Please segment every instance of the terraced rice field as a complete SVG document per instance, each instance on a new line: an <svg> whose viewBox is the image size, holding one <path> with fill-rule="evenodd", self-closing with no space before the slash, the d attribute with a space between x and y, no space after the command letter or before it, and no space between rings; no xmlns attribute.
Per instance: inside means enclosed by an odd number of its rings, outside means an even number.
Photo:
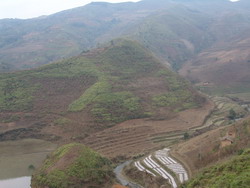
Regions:
<svg viewBox="0 0 250 188"><path fill-rule="evenodd" d="M150 155L139 161L134 162L135 167L140 171L146 172L154 176L160 176L169 181L173 188L177 188L177 185L179 182L182 183L188 180L188 174L187 172L182 165L175 160L169 156L169 149L165 148L166 149L156 151L153 155Z"/></svg>
<svg viewBox="0 0 250 188"><path fill-rule="evenodd" d="M212 99L215 105L216 105L216 109L210 116L203 125L204 126L196 127L195 127L190 130L198 130L213 126L217 126L217 127L228 124L228 119L227 117L229 113L230 109L234 109L237 113L247 113L245 109L240 105L230 99L226 97L213 97Z"/></svg>

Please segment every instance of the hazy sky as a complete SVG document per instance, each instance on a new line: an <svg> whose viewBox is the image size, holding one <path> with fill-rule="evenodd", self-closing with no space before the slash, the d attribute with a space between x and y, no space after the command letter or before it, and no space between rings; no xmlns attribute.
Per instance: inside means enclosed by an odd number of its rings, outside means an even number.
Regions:
<svg viewBox="0 0 250 188"><path fill-rule="evenodd" d="M64 10L76 7L82 6L91 2L102 1L110 2L114 3L130 1L133 2L137 2L140 0L0 0L0 19L5 18L30 18L37 17L43 15L47 15L55 13ZM229 1L236 2L240 0L238 0L231 0Z"/></svg>
<svg viewBox="0 0 250 188"><path fill-rule="evenodd" d="M37 17L43 15L47 15L55 13L64 10L76 7L82 6L91 2L103 1L110 2L114 3L131 1L132 2L136 2L140 0L0 0L0 19L5 18L28 18Z"/></svg>

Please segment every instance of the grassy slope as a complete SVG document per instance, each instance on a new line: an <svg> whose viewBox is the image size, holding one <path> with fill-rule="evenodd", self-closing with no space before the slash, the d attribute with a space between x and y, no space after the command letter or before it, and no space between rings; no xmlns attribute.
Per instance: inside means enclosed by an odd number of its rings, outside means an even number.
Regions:
<svg viewBox="0 0 250 188"><path fill-rule="evenodd" d="M227 187L240 188L248 188L250 184L250 149L246 149L245 151L238 156L235 157L227 161L215 166L213 166L204 170L197 176L188 182L187 184L182 186L184 188L196 188L200 187L213 188Z"/></svg>
<svg viewBox="0 0 250 188"><path fill-rule="evenodd" d="M107 49L103 54L97 56L98 59L95 58L91 59L98 63L96 63L98 67L98 81L93 85L77 100L72 103L69 107L69 111L80 111L85 109L88 105L93 104L91 110L92 114L102 122L108 121L111 122L120 122L129 119L144 117L152 113L155 107L172 107L173 111L178 105L178 108L182 109L196 106L197 104L194 99L187 83L175 74L167 70L161 70L161 66L153 57L139 45L130 41L123 41L117 43L115 47ZM129 85L138 80L147 76L158 78L161 80L163 77L162 83L167 85L168 89L158 95L152 94L149 100L150 106L143 108L144 98L147 94L139 96L136 93L136 89Z"/></svg>
<svg viewBox="0 0 250 188"><path fill-rule="evenodd" d="M38 169L32 178L32 187L37 188L49 187L54 188L66 188L70 187L74 188L91 187L105 187L108 183L108 185L112 184L113 179L113 175L111 163L109 160L104 158L97 153L85 146L80 144L69 144L60 147L49 156L44 162L40 169Z"/></svg>
<svg viewBox="0 0 250 188"><path fill-rule="evenodd" d="M30 71L23 71L15 73L2 74L0 78L0 98L1 122L16 122L23 121L22 124L34 125L37 129L37 121L43 121L42 125L46 126L52 123L65 132L71 133L73 127L80 133L85 132L84 128L85 122L88 126L95 125L109 126L130 119L149 117L156 117L163 113L164 117L168 117L166 112L177 112L189 108L196 107L203 104L203 99L190 87L188 83L177 75L161 65L159 61L153 57L153 55L136 42L125 40L116 40L114 44L104 48L91 51L80 56L49 65ZM32 113L33 120L29 120L30 113ZM70 131L65 129L64 124Z"/></svg>

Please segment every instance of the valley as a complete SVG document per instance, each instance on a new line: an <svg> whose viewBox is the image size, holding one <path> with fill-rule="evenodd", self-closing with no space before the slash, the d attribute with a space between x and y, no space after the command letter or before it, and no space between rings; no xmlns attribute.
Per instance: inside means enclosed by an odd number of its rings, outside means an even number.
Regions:
<svg viewBox="0 0 250 188"><path fill-rule="evenodd" d="M234 3L224 0L185 1L181 0L143 0L136 3L129 2L116 4L101 2L94 2L84 6L50 15L27 20L13 19L0 19L0 179L0 185L10 178L22 178L31 181L31 188L163 188L193 188L197 187L214 188L209 179L216 181L215 186L221 185L225 178L232 177L232 181L227 181L227 185L236 188L247 188L249 173L249 168L243 168L249 156L250 137L249 132L250 95L249 58L250 5L248 0L242 0ZM239 175L239 182L236 176L232 169L236 169ZM232 165L231 158L237 165Z"/></svg>

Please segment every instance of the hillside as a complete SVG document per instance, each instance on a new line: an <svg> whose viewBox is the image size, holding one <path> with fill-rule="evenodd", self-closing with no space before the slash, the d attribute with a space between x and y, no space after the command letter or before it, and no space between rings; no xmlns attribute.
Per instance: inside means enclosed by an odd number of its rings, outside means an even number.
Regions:
<svg viewBox="0 0 250 188"><path fill-rule="evenodd" d="M180 74L188 79L195 84L201 90L210 94L229 94L240 99L244 94L246 101L249 101L250 91L249 80L250 82L249 73L249 60L250 56L249 51L249 35L250 27L249 22L250 16L246 9L249 8L249 1L244 0L233 4L231 8L226 11L222 11L215 17L213 17L212 22L207 31L213 35L214 42L191 59L186 61L183 66L179 71Z"/></svg>
<svg viewBox="0 0 250 188"><path fill-rule="evenodd" d="M6 19L0 20L0 72L10 72L16 70L33 68L59 60L77 55L82 52L87 52L90 48L102 47L107 42L119 37L125 37L139 42L155 54L164 64L168 65L195 84L199 89L210 94L230 94L230 96L250 101L249 70L249 34L250 26L249 1L243 0L235 3L225 0L202 1L193 0L187 1L179 0L175 1L169 0L143 0L136 3L121 3L117 4L107 3L91 3L85 6L61 12L51 15L27 20L11 19Z"/></svg>
<svg viewBox="0 0 250 188"><path fill-rule="evenodd" d="M103 157L97 153L83 145L79 144L69 144L60 147L55 151L45 160L40 169L37 170L32 177L32 182L31 184L32 188L43 188L47 187L54 188L66 188L70 187L79 188L90 188L88 187L97 188L101 187L106 188L110 188L114 180L114 176L112 170L112 163L107 159Z"/></svg>
<svg viewBox="0 0 250 188"><path fill-rule="evenodd" d="M225 0L215 1L202 1L202 3L196 0L187 1L143 0L136 3L121 3L117 4L105 3L92 3L85 6L65 11L48 16L25 20L11 19L0 20L0 72L8 72L13 70L33 68L57 60L76 55L91 48L98 46L117 37L124 36L138 41L156 54L167 64L171 64L174 69L178 70L187 60L191 60L194 56L216 43L231 40L247 32L249 27L249 12L246 10L250 2L243 0L235 4Z"/></svg>
<svg viewBox="0 0 250 188"><path fill-rule="evenodd" d="M231 156L236 154L240 152L244 149L249 147L250 143L250 122L249 118L246 119L229 126L223 127L210 131L198 136L191 139L187 141L176 145L172 151L172 155L175 156L183 162L188 166L190 171L193 175L197 173L201 169L205 167L215 163L219 161L220 162L226 159Z"/></svg>
<svg viewBox="0 0 250 188"><path fill-rule="evenodd" d="M242 35L242 33L237 33L242 36L235 37L228 41L224 41L216 44L204 51L198 55L193 59L185 64L179 72L183 76L187 78L192 82L197 85L200 89L211 94L236 94L235 97L239 93L248 93L249 98L250 87L249 83L250 79L249 74L250 68L249 64L250 60L249 47L249 37L247 33L250 29L250 28L247 28ZM241 18L245 16L240 13L236 15L230 15L232 20L236 16ZM235 24L230 27L237 27ZM249 20L249 16L244 18ZM239 26L244 24L239 22Z"/></svg>
<svg viewBox="0 0 250 188"><path fill-rule="evenodd" d="M249 187L250 181L249 175L250 173L250 150L248 148L237 156L221 164L213 166L202 171L202 173L200 174L185 185L181 186L184 188L195 188L202 187L211 188L228 187L241 188L245 188Z"/></svg>
<svg viewBox="0 0 250 188"><path fill-rule="evenodd" d="M75 141L82 142L107 155L117 156L121 152L129 154L138 153L147 149L156 147L161 143L154 143L151 137L170 131L186 129L193 126L199 126L212 107L206 99L195 91L187 82L165 67L147 50L137 43L129 40L116 40L107 47L97 49L73 58L32 70L5 74L1 74L0 81L0 108L1 132L0 141L27 138L38 138L61 143ZM126 138L130 145L126 145L129 150L122 150L120 146L127 143ZM110 150L109 147L115 144L121 151ZM136 149L135 144L142 143ZM196 113L190 118L189 114L192 114ZM173 118L178 117L184 121Z"/></svg>
<svg viewBox="0 0 250 188"><path fill-rule="evenodd" d="M0 72L7 72L12 70L32 68L68 57L74 56L95 46L103 41L107 41L122 35L128 26L132 24L133 25L149 15L153 14L157 10L161 9L161 4L157 3L154 7L150 6L147 2L139 3L122 3L116 4L98 2L94 3L91 3L85 6L57 13L49 16L45 16L32 19L23 20L15 19L6 19L0 20Z"/></svg>

